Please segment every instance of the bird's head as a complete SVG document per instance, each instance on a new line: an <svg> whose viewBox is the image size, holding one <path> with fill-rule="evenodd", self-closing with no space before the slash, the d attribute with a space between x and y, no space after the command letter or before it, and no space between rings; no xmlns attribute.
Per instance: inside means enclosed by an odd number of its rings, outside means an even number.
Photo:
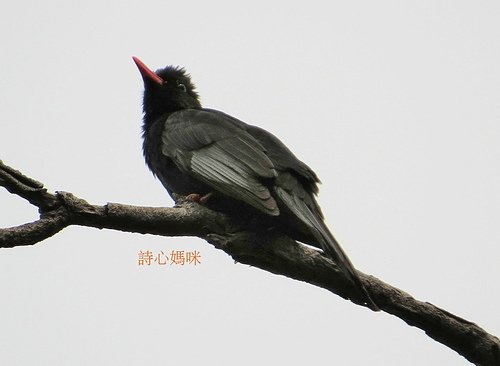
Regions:
<svg viewBox="0 0 500 366"><path fill-rule="evenodd" d="M162 115L184 109L193 108L201 108L201 104L197 93L189 75L183 68L172 66L168 66L155 72L150 69L140 60L136 57L132 57L137 66L142 76L145 86L143 104L144 118L145 122L153 121Z"/></svg>

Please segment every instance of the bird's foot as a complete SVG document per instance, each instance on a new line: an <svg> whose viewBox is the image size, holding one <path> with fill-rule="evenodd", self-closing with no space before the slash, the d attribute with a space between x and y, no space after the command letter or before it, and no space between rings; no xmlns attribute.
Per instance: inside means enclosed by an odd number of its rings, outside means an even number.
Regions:
<svg viewBox="0 0 500 366"><path fill-rule="evenodd" d="M213 192L209 192L208 194L202 196L202 195L195 193L190 194L185 197L187 200L198 203L203 204L205 204L208 200L213 194Z"/></svg>

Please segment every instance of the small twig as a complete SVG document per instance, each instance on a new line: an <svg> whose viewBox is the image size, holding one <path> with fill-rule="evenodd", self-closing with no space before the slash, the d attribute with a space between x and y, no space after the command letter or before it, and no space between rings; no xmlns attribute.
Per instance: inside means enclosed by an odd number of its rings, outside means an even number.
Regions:
<svg viewBox="0 0 500 366"><path fill-rule="evenodd" d="M33 179L26 176L20 172L4 164L2 160L0 160L0 184L7 189L10 193L15 194L29 201L33 205L38 206L40 212L52 210L58 205L57 197L47 192L43 184Z"/></svg>

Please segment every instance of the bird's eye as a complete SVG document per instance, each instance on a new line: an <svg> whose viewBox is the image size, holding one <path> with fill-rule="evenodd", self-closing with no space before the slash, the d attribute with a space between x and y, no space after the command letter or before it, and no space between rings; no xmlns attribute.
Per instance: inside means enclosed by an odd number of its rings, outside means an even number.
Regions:
<svg viewBox="0 0 500 366"><path fill-rule="evenodd" d="M184 84L180 83L178 84L178 88L182 90L184 92L188 91L187 90L186 86Z"/></svg>

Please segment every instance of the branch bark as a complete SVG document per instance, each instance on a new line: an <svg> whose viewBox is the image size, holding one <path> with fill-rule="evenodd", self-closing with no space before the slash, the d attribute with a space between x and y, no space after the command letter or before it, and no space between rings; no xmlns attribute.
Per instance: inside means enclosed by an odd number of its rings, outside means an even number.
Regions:
<svg viewBox="0 0 500 366"><path fill-rule="evenodd" d="M20 196L39 208L40 218L36 221L15 227L0 229L0 248L9 248L25 245L32 245L50 237L66 227L76 225L138 233L168 236L196 236L202 238L228 254L237 261L274 273L312 284L330 291L359 305L366 306L350 283L332 261L321 252L274 233L259 233L240 231L237 223L224 215L210 210L203 206L179 198L174 208L142 207L113 203L109 203L103 206L93 205L69 193L63 192L49 193L42 184L5 165L0 160L0 184L13 194ZM357 271L363 283L380 309L398 317L410 325L424 330L430 337L452 349L476 365L500 366L500 340L475 324L427 302L418 301L408 294L374 277Z"/></svg>

